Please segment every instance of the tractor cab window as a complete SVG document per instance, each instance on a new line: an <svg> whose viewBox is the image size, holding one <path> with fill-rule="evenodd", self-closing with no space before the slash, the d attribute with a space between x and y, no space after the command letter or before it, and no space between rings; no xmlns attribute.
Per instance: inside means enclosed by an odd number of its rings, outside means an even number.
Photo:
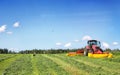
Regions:
<svg viewBox="0 0 120 75"><path fill-rule="evenodd" d="M99 47L101 47L101 44L98 40L97 45Z"/></svg>
<svg viewBox="0 0 120 75"><path fill-rule="evenodd" d="M99 41L88 41L88 45L93 46L91 45L96 45L100 47L101 45Z"/></svg>
<svg viewBox="0 0 120 75"><path fill-rule="evenodd" d="M97 43L95 42L89 42L89 45L97 45Z"/></svg>

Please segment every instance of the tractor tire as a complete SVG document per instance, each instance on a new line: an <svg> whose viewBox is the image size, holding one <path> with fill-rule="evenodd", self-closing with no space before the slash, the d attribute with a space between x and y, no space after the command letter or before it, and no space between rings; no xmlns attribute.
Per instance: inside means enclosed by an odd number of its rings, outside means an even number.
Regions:
<svg viewBox="0 0 120 75"><path fill-rule="evenodd" d="M85 47L84 52L84 56L88 56L88 51Z"/></svg>
<svg viewBox="0 0 120 75"><path fill-rule="evenodd" d="M95 52L91 49L90 48L89 53L93 53Z"/></svg>

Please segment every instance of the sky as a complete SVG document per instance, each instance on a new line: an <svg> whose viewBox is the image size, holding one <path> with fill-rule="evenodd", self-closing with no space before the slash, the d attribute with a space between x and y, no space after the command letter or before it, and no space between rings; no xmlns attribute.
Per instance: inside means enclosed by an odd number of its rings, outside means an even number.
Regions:
<svg viewBox="0 0 120 75"><path fill-rule="evenodd" d="M118 0L0 0L0 48L7 48L10 50L18 51L28 49L54 49L63 48L61 49L68 48L78 48L85 47L86 45L86 41L91 39L95 39L101 41L102 47L103 48L109 48L113 49L118 48L120 49L120 34L119 36L120 28L120 1Z"/></svg>

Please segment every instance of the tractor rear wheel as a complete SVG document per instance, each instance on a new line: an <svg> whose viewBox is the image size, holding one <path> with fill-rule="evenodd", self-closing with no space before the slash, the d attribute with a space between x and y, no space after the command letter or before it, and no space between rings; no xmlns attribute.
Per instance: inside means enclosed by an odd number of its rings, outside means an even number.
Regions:
<svg viewBox="0 0 120 75"><path fill-rule="evenodd" d="M85 47L84 52L84 56L88 56L88 51Z"/></svg>

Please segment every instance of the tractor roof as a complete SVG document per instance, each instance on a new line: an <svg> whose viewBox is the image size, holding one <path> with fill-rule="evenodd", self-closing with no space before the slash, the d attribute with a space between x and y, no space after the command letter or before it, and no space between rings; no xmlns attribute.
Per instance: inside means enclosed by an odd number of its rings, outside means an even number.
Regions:
<svg viewBox="0 0 120 75"><path fill-rule="evenodd" d="M97 42L97 40L88 40L88 42L93 42L93 41Z"/></svg>

